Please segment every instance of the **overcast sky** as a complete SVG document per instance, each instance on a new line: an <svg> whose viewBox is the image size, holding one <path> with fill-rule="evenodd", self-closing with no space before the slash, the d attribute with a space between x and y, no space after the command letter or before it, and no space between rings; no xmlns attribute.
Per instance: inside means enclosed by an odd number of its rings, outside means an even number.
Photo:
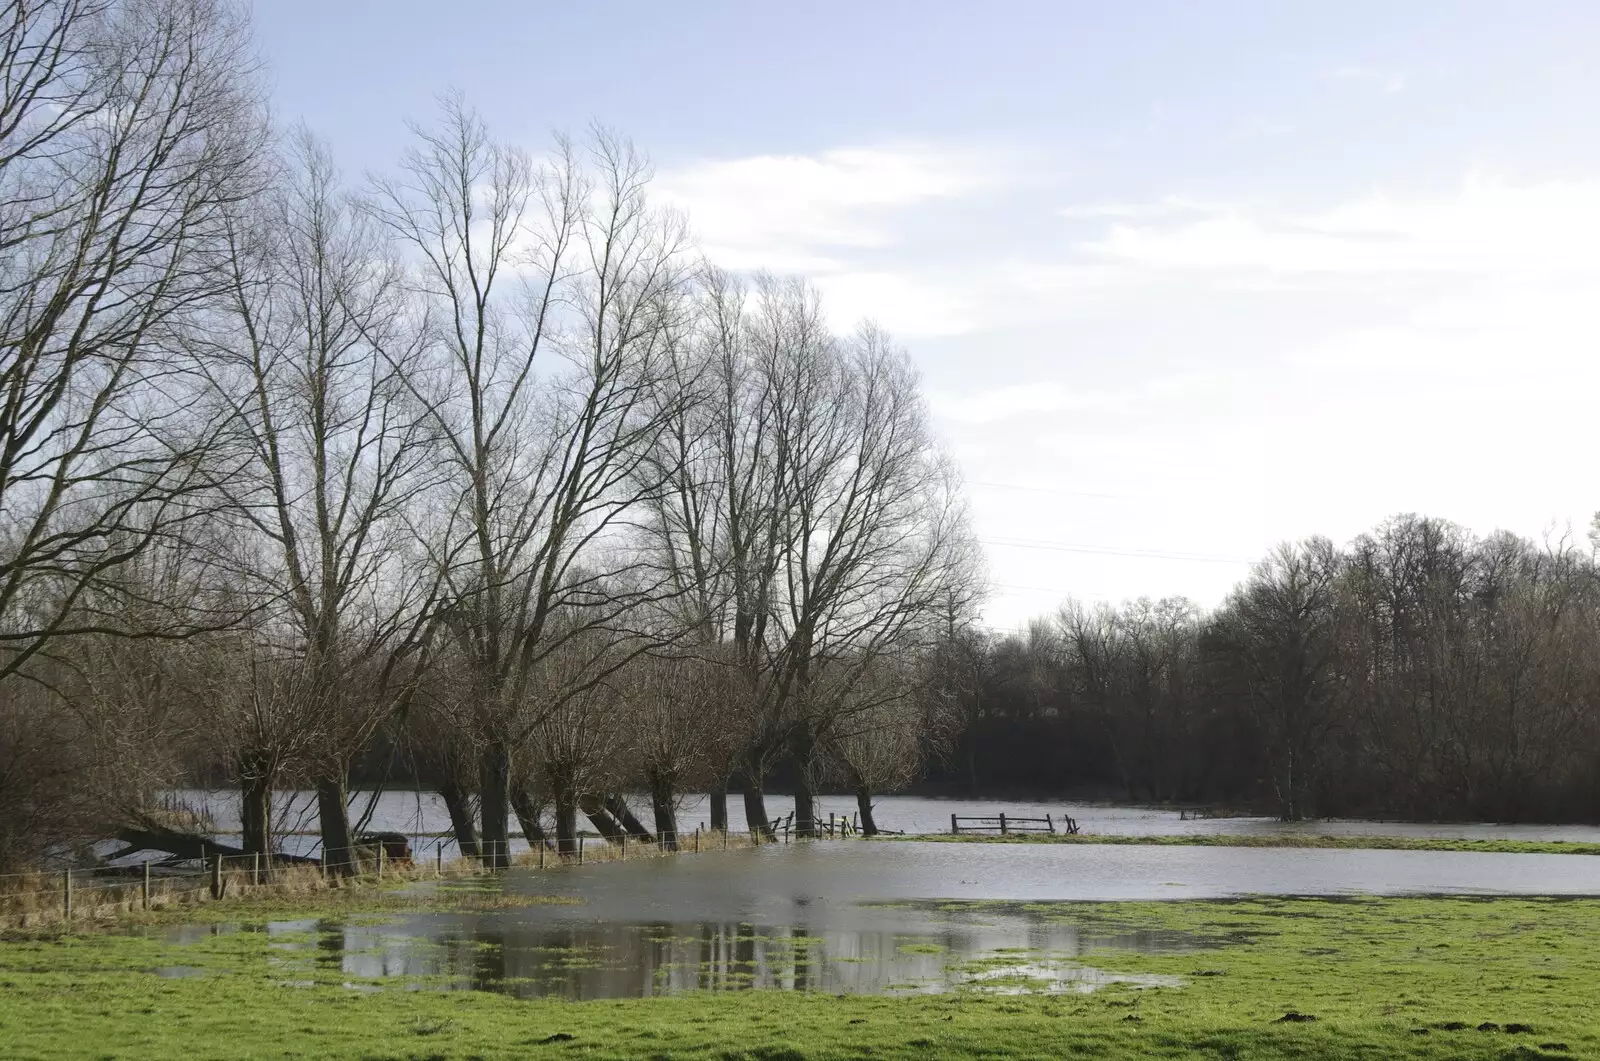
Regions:
<svg viewBox="0 0 1600 1061"><path fill-rule="evenodd" d="M659 195L687 208L710 256L726 265L805 273L824 289L841 330L868 314L893 331L921 365L940 432L963 466L996 589L986 618L1007 629L1073 595L1089 600L1181 594L1213 606L1271 544L1320 532L1340 541L1407 510L1537 537L1584 529L1600 501L1600 118L1600 3L1566 3L1192 3L582 3L257 0L256 17L284 120L303 120L335 144L350 172L387 165L404 145L406 118L430 118L439 91L459 87L501 136L541 150L553 131L601 121L632 137L657 163Z"/></svg>

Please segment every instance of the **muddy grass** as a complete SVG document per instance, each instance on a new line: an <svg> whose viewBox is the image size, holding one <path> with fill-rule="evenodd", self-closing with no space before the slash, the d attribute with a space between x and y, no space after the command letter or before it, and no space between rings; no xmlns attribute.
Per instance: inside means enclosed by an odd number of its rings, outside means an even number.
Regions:
<svg viewBox="0 0 1600 1061"><path fill-rule="evenodd" d="M331 1057L456 1059L550 1057L738 1058L987 1057L991 1058L1124 1057L1568 1058L1600 1056L1600 900L1353 899L1260 899L1209 902L1027 904L1031 916L1104 929L1182 933L1207 945L1184 953L1142 954L1108 948L1079 956L1101 970L1171 984L1153 988L1111 981L1092 994L998 995L982 990L897 998L750 991L613 1002L524 1001L488 992L442 993L426 983L359 982L336 968L283 970L280 939L248 928L177 946L157 938L102 932L0 943L0 1053L8 1058ZM963 920L1015 909L1017 904L947 903L940 907ZM157 975L181 964L183 975Z"/></svg>

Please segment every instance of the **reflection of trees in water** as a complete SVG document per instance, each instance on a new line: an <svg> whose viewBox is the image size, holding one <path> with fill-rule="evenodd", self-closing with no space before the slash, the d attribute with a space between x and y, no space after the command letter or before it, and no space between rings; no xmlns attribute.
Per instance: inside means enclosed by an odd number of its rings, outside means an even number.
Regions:
<svg viewBox="0 0 1600 1061"><path fill-rule="evenodd" d="M472 925L471 983L474 989L481 990L518 993L515 985L507 985L507 955L509 949L504 933L495 928L487 919L476 919Z"/></svg>
<svg viewBox="0 0 1600 1061"><path fill-rule="evenodd" d="M736 929L731 986L737 989L749 989L754 987L757 968L756 934L753 926L745 923L739 923Z"/></svg>
<svg viewBox="0 0 1600 1061"><path fill-rule="evenodd" d="M892 918L871 930L820 927L829 917L815 909L778 926L741 922L545 923L496 914L422 916L374 925L331 919L236 926L180 926L167 934L177 942L197 942L216 932L267 932L283 936L288 949L275 949L271 967L297 979L314 973L317 979L437 977L450 988L575 1000L655 996L693 990L789 990L876 994L896 988L947 989L965 981L961 963L985 955L1013 954L1019 964L1068 961L1101 948L1161 953L1194 948L1197 941L1176 933L1142 930L1103 931L1011 913L948 916L940 920Z"/></svg>
<svg viewBox="0 0 1600 1061"><path fill-rule="evenodd" d="M315 927L316 939L316 951L314 960L316 969L332 973L342 973L345 950L344 926L340 920L324 919L317 922Z"/></svg>
<svg viewBox="0 0 1600 1061"><path fill-rule="evenodd" d="M811 944L807 935L807 929L802 925L797 925L791 928L791 934L793 953L793 990L805 991L810 989L810 967L812 959Z"/></svg>

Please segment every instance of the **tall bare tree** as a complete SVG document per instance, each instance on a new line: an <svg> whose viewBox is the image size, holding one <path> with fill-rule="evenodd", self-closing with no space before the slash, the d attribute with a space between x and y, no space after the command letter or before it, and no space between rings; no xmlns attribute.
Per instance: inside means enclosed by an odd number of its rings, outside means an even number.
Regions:
<svg viewBox="0 0 1600 1061"><path fill-rule="evenodd" d="M866 327L848 341L831 334L817 292L798 282L758 276L752 292L724 274L709 270L704 288L699 361L691 377L699 388L691 414L661 440L668 489L649 524L658 561L684 588L685 622L708 652L730 660L742 683L745 814L751 830L767 829L764 778L780 756L793 756L801 779L796 816L801 835L810 835L820 746L846 703L811 689L818 673L874 666L886 653L914 654L933 640L941 606L976 583L966 517L949 465L936 450L910 362L877 329Z"/></svg>
<svg viewBox="0 0 1600 1061"><path fill-rule="evenodd" d="M789 746L797 771L796 828L801 837L815 833L814 799L821 746L850 711L850 699L822 694L813 687L823 670L865 668L886 655L914 656L933 646L950 596L970 594L972 549L966 511L953 470L935 446L915 373L906 355L869 325L842 347L798 345L779 349L770 369L776 378L774 418L780 450L777 519L782 553L770 648L775 660L774 695L788 721Z"/></svg>
<svg viewBox="0 0 1600 1061"><path fill-rule="evenodd" d="M421 323L413 318L398 264L391 260L371 221L340 188L338 173L326 148L301 129L290 137L283 172L272 191L235 213L227 265L230 283L218 335L205 337L204 364L214 399L228 411L241 454L240 472L225 485L244 527L263 543L246 575L274 605L275 656L294 660L299 680L277 694L310 696L317 706L304 720L318 731L308 745L328 865L353 868L346 790L350 762L392 706L397 663L418 649L437 585L436 573L420 563L414 533L415 508L436 463L428 418L406 384L414 371Z"/></svg>
<svg viewBox="0 0 1600 1061"><path fill-rule="evenodd" d="M492 141L479 118L452 98L437 129L419 129L400 178L376 183L374 214L411 257L413 289L427 299L433 315L425 368L412 378L414 391L429 406L451 476L443 530L429 546L447 587L443 622L468 662L482 758L479 771L484 844L491 862L506 858L512 761L563 696L582 695L624 662L595 631L614 629L659 586L632 576L643 568L617 550L604 565L585 567L587 559L616 546L631 515L654 486L637 473L671 412L645 402L669 367L667 350L686 299L687 239L681 220L650 208L645 196L650 169L623 141L598 131L585 155L565 140L546 164ZM573 674L572 686L534 703L529 680L543 658L573 641L608 645Z"/></svg>
<svg viewBox="0 0 1600 1061"><path fill-rule="evenodd" d="M92 589L157 541L207 511L215 470L208 461L221 425L196 418L192 377L182 341L194 307L218 289L229 209L257 190L263 129L255 64L242 14L220 0L42 0L7 4L0 18L0 386L0 678L16 673L60 636L97 632L174 634L199 617L191 609L165 616L155 600L141 614L155 625L135 632L95 606Z"/></svg>

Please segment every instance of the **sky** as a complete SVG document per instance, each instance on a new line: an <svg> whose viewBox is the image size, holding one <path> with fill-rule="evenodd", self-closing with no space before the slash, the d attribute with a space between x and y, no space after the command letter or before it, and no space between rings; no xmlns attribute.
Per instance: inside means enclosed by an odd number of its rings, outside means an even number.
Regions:
<svg viewBox="0 0 1600 1061"><path fill-rule="evenodd" d="M1011 631L1073 597L1089 602L1181 595L1214 607L1273 545L1321 533L1341 543L1403 511L1451 519L1480 534L1502 529L1540 540L1583 539L1600 500L1595 413L1600 383L1600 4L1537 2L1067 2L549 3L257 0L254 16L282 121L302 121L331 142L349 173L388 168L407 143L407 120L429 121L441 91L461 90L500 138L542 151L555 133L599 122L630 137L656 164L656 196L686 211L710 258L729 267L803 274L819 285L841 332L868 316L891 331L921 367L937 431L963 470L993 586L985 621Z"/></svg>

